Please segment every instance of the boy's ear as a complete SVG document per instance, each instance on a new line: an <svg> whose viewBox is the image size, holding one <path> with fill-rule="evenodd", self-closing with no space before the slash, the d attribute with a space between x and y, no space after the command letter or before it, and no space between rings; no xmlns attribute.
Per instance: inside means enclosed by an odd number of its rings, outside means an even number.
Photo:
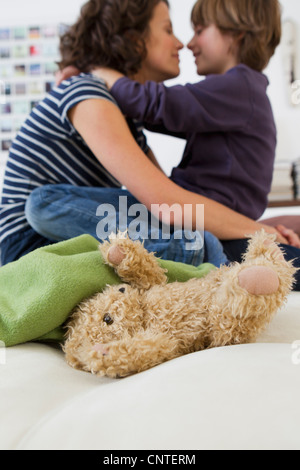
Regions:
<svg viewBox="0 0 300 470"><path fill-rule="evenodd" d="M239 49L243 40L245 37L246 33L244 32L237 32L233 31L231 32L232 42L230 48L230 52L236 55L236 54L239 55Z"/></svg>
<svg viewBox="0 0 300 470"><path fill-rule="evenodd" d="M236 37L239 43L245 38L246 33L245 32L241 32L239 33L238 33Z"/></svg>
<svg viewBox="0 0 300 470"><path fill-rule="evenodd" d="M237 42L241 42L244 38L246 34L246 32L244 31L240 32L242 31L231 30L227 30L226 33L231 36L234 41Z"/></svg>

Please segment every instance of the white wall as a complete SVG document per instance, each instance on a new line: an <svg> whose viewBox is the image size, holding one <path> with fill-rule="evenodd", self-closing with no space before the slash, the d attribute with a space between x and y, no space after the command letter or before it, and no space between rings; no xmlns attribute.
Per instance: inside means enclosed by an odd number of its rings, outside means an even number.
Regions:
<svg viewBox="0 0 300 470"><path fill-rule="evenodd" d="M32 23L37 22L48 23L55 22L74 21L79 11L80 6L85 2L82 0L25 0L0 0L1 11L0 20L0 25L5 26L15 25L17 26L27 22Z"/></svg>
<svg viewBox="0 0 300 470"><path fill-rule="evenodd" d="M289 104L282 66L281 47L279 47L266 72L271 82L269 93L272 103L278 128L278 144L277 159L294 159L300 156L300 105L294 108ZM25 0L0 0L1 11L0 20L0 25L20 25L24 23L40 23L62 22L71 23L76 19L80 6L85 2L81 0ZM169 173L172 167L179 162L184 146L184 141L148 134L149 143L159 158L165 170ZM172 17L176 34L186 45L192 34L192 29L190 23L190 12L195 0L170 0ZM187 49L181 52L181 64L182 72L180 78L167 84L193 82L198 80L195 70L193 57ZM283 18L291 18L295 20L299 27L298 41L299 45L299 60L300 58L300 0L282 0L283 12ZM300 68L296 77L300 80Z"/></svg>
<svg viewBox="0 0 300 470"><path fill-rule="evenodd" d="M300 105L294 107L290 104L288 92L284 78L283 67L283 46L280 44L269 66L265 71L270 81L269 95L272 103L278 131L278 137L277 158L280 159L294 160L300 157ZM296 23L297 27L298 62L297 64L296 79L300 80L300 4L299 0L282 0L281 2L283 9L283 20L291 19Z"/></svg>

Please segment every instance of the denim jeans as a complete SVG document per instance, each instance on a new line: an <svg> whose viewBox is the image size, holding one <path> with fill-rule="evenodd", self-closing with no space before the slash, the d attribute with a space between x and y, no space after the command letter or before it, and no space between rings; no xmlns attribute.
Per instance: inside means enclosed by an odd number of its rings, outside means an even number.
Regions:
<svg viewBox="0 0 300 470"><path fill-rule="evenodd" d="M177 231L174 228L168 231L160 222L153 227L153 218L143 205L146 215L137 218L136 213L131 215L130 210L141 207L135 197L125 190L114 188L104 188L82 187L67 185L46 185L33 191L27 201L25 213L28 221L33 230L45 239L55 242L73 238L83 234L89 234L102 241L112 232L128 230L130 238L142 240L147 251L155 252L157 257L164 259L175 261L197 266L205 262L211 263L218 267L226 263L227 259L223 252L223 248L218 239L208 232L204 232L204 244L200 232ZM120 199L126 210L120 211Z"/></svg>
<svg viewBox="0 0 300 470"><path fill-rule="evenodd" d="M1 267L9 263L16 261L23 256L37 249L48 245L52 243L51 241L41 236L37 233L30 227L28 227L21 232L15 233L4 239L1 243Z"/></svg>

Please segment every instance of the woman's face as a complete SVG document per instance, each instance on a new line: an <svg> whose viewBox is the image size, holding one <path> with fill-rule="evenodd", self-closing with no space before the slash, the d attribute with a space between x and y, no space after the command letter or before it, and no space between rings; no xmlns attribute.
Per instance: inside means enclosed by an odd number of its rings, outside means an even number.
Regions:
<svg viewBox="0 0 300 470"><path fill-rule="evenodd" d="M206 27L196 26L194 36L188 45L188 48L193 52L197 68L197 72L199 75L222 74L238 64L238 42L232 35L223 33L213 24Z"/></svg>
<svg viewBox="0 0 300 470"><path fill-rule="evenodd" d="M142 67L138 75L142 81L151 80L158 82L161 82L178 76L180 72L179 62L180 64L179 52L184 46L174 35L168 7L164 2L160 2L154 9L153 16L149 25L150 31L146 40L147 56L143 62Z"/></svg>

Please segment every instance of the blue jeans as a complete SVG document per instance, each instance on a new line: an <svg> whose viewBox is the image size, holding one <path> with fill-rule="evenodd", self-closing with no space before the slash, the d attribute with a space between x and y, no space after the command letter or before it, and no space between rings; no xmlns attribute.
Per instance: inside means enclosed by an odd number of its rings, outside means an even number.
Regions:
<svg viewBox="0 0 300 470"><path fill-rule="evenodd" d="M17 260L23 256L37 249L48 245L52 243L52 242L36 233L32 228L28 227L21 232L16 233L11 235L1 242L1 266L8 264Z"/></svg>
<svg viewBox="0 0 300 470"><path fill-rule="evenodd" d="M141 205L128 191L116 188L104 188L82 187L67 185L46 185L33 191L26 203L26 217L33 230L45 239L55 242L73 238L83 234L89 234L102 241L112 232L128 230L130 238L143 240L145 248L149 251L154 252L160 258L184 263L197 266L207 261L218 267L228 261L224 254L223 248L218 239L208 232L204 232L205 243L199 232L180 232L172 229L166 232L166 227L159 223L154 227L150 212L143 206L145 212L143 217L130 214L127 209L140 209ZM125 210L120 210L120 200L126 205Z"/></svg>

